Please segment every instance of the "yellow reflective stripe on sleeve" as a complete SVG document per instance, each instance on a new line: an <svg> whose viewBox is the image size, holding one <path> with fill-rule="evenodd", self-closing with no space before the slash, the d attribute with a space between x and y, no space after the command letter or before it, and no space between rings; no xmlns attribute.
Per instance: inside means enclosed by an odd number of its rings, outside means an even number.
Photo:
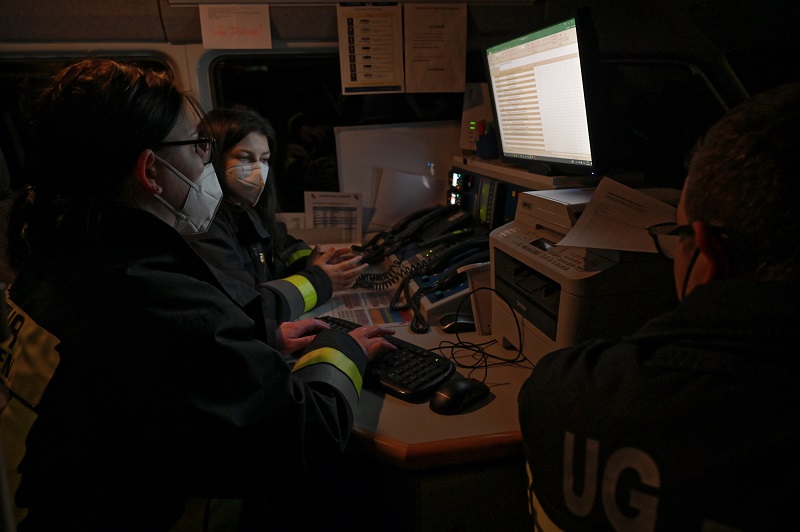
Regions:
<svg viewBox="0 0 800 532"><path fill-rule="evenodd" d="M302 296L304 303L304 312L307 312L313 309L317 303L317 294L311 282L303 276L299 275L293 275L283 279L296 287Z"/></svg>
<svg viewBox="0 0 800 532"><path fill-rule="evenodd" d="M296 371L304 367L320 363L326 363L334 366L344 373L354 384L359 395L363 385L362 377L355 363L336 349L326 347L314 350L301 357L295 364L292 371Z"/></svg>
<svg viewBox="0 0 800 532"><path fill-rule="evenodd" d="M292 253L288 255L285 261L285 266L289 267L288 266L293 264L299 260L307 258L311 254L312 250L310 249L302 249Z"/></svg>

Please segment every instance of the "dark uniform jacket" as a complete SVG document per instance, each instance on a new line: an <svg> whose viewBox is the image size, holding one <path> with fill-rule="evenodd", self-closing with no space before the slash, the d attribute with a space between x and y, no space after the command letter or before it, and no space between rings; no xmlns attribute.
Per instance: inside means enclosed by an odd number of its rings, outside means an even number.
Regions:
<svg viewBox="0 0 800 532"><path fill-rule="evenodd" d="M795 358L800 320L800 292L796 285L730 280L711 283L694 289L677 310L650 321L641 330L620 342L596 340L543 356L519 394L520 423L529 467L531 505L541 529L592 530L777 530L796 520L798 493L797 422L799 415Z"/></svg>
<svg viewBox="0 0 800 532"><path fill-rule="evenodd" d="M66 219L51 247L34 252L20 270L8 292L11 335L1 351L6 403L0 414L0 426L7 463L11 464L17 506L30 510L19 529L68 530L164 530L180 517L188 498L239 498L276 487L285 493L302 493L301 474L336 462L347 445L367 360L359 344L349 335L330 330L320 332L291 370L284 357L257 337L263 329L242 310L248 303L232 301L222 289L215 274L175 230L145 211L115 205L96 208L88 219ZM21 483L12 466L20 461Z"/></svg>
<svg viewBox="0 0 800 532"><path fill-rule="evenodd" d="M268 322L280 323L297 319L304 313L329 300L332 294L332 282L319 266L305 267L311 250L306 243L287 234L285 224L278 223L286 243L280 253L275 253L273 238L252 208L245 208L224 200L209 230L201 234L184 237L205 260L226 274L257 290L262 294L263 312Z"/></svg>

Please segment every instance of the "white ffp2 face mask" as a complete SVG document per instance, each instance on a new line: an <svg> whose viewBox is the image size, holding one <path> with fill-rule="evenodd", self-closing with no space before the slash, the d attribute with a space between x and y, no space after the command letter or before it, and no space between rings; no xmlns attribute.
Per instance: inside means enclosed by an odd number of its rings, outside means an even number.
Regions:
<svg viewBox="0 0 800 532"><path fill-rule="evenodd" d="M268 177L269 167L266 163L261 162L228 166L226 169L226 183L231 192L240 200L246 202L250 205L256 205L264 189Z"/></svg>
<svg viewBox="0 0 800 532"><path fill-rule="evenodd" d="M180 234L187 235L203 233L207 231L217 211L223 195L219 182L212 164L205 165L201 175L193 182L171 165L162 159L157 157L160 162L181 179L189 185L190 189L185 203L181 211L175 208L159 195L153 195L176 216L175 228Z"/></svg>

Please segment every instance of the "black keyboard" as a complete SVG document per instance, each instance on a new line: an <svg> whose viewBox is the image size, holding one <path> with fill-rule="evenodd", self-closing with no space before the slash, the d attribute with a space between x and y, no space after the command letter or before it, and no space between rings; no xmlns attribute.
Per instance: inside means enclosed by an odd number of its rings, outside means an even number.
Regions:
<svg viewBox="0 0 800 532"><path fill-rule="evenodd" d="M385 336L387 340L398 348L393 351L389 351L375 357L368 365L365 377L365 386L381 390L408 402L420 402L429 398L441 384L449 378L455 370L453 363L444 356L393 336ZM334 316L319 316L318 319L326 322L333 328L348 332L362 325Z"/></svg>

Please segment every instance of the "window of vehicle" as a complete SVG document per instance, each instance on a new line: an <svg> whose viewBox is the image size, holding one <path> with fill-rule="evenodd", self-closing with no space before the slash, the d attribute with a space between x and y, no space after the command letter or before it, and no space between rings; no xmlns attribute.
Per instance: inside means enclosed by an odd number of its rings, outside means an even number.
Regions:
<svg viewBox="0 0 800 532"><path fill-rule="evenodd" d="M55 59L0 59L0 148L8 170L8 181L0 184L0 199L20 187L25 182L26 152L26 145L31 141L29 137L29 125L31 105L36 98L39 90L61 69L79 58L74 56ZM168 66L160 59L138 57L134 59L120 56L121 60L134 61L158 70L169 70Z"/></svg>
<svg viewBox="0 0 800 532"><path fill-rule="evenodd" d="M337 191L339 183L334 132L334 127L451 120L460 120L463 107L463 93L409 93L342 95L338 53L304 52L220 57L211 63L212 97L214 107L247 107L257 111L270 121L277 131L278 150L271 165L276 171L276 183L282 210L289 212L304 211L302 190Z"/></svg>

